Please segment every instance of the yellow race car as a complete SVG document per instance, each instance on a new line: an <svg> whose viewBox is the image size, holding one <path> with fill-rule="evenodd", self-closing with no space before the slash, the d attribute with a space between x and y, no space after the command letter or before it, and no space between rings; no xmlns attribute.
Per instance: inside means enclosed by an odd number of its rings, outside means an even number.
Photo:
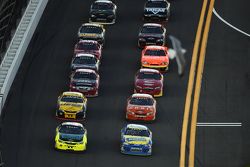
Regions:
<svg viewBox="0 0 250 167"><path fill-rule="evenodd" d="M86 115L87 102L87 98L81 93L77 92L68 92L64 92L64 93L58 97L56 115L56 117L60 119L73 120L80 120L85 119Z"/></svg>
<svg viewBox="0 0 250 167"><path fill-rule="evenodd" d="M65 122L61 124L56 128L55 145L55 149L59 150L70 151L84 151L86 150L87 142L87 131L84 126L80 123L76 122Z"/></svg>

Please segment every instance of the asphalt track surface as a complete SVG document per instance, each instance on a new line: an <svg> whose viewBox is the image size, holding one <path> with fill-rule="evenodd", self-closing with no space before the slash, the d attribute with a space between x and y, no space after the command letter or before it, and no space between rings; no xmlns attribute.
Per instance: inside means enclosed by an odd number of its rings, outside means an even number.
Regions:
<svg viewBox="0 0 250 167"><path fill-rule="evenodd" d="M208 42L201 94L198 117L198 122L222 122L220 123L231 122L233 123L238 122L242 123L242 127L197 127L196 150L196 159L195 163L197 167L242 167L250 164L250 126L249 122L250 114L249 110L250 106L250 49L250 41L248 37L234 30L230 27L226 25L213 15ZM241 3L234 3L233 1L221 0L215 2L215 9L224 19L238 28L249 33L250 27L249 17L250 13L248 7L250 4L247 0Z"/></svg>
<svg viewBox="0 0 250 167"><path fill-rule="evenodd" d="M106 40L100 72L101 81L99 97L89 99L86 126L88 130L88 149L86 153L81 154L58 152L53 149L53 144L55 129L59 122L54 118L57 96L62 92L68 90L69 80L69 68L78 29L81 24L88 21L88 11L92 1L88 0L51 0L48 5L30 44L12 88L2 116L3 123L2 136L2 155L6 167L78 167L83 166L90 167L141 166L145 167L162 166L176 167L179 163L179 150L182 122L188 75L194 40L201 8L201 1L188 1L182 0L172 1L171 19L167 27L167 31L181 40L183 45L187 50L187 72L182 78L178 78L176 65L172 62L169 73L165 74L164 97L157 98L158 106L157 121L148 125L153 133L153 155L149 157L128 156L120 154L119 142L120 138L120 129L127 124L124 118L126 99L133 91L134 74L139 69L140 51L136 45L139 27L143 24L141 19L144 0L129 1L121 0L114 1L118 7L117 24L106 27ZM247 148L250 146L248 122L249 94L249 38L242 35L227 27L213 16L208 45L208 50L205 65L200 108L198 122L243 122L243 128L198 128L197 134L196 165L208 167L218 166L222 167L235 166L240 166L247 163L250 152ZM234 4L226 1L216 3L217 11L224 16L228 16L235 23L249 30L249 22L246 15L236 16L235 10L244 15L249 5L241 4ZM232 6L237 7L233 11Z"/></svg>

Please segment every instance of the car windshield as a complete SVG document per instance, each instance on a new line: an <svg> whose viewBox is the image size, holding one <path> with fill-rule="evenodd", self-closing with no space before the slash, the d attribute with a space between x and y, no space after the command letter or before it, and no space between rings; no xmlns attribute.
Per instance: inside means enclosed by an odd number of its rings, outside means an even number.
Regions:
<svg viewBox="0 0 250 167"><path fill-rule="evenodd" d="M98 77L93 73L83 72L76 72L73 77L73 79L85 79L94 80Z"/></svg>
<svg viewBox="0 0 250 167"><path fill-rule="evenodd" d="M166 8L167 6L167 2L163 1L150 1L146 3L146 7L149 8Z"/></svg>
<svg viewBox="0 0 250 167"><path fill-rule="evenodd" d="M61 139L59 140L74 142L81 142L83 139L83 135L69 134L60 133L59 138Z"/></svg>
<svg viewBox="0 0 250 167"><path fill-rule="evenodd" d="M158 73L144 72L140 72L137 77L139 79L149 79L160 80L161 79L161 75Z"/></svg>
<svg viewBox="0 0 250 167"><path fill-rule="evenodd" d="M153 101L154 103L153 99L144 97L133 97L132 99L131 97L130 104L135 105L153 105Z"/></svg>
<svg viewBox="0 0 250 167"><path fill-rule="evenodd" d="M73 61L73 64L96 64L97 61L95 57L83 56L79 57L75 57Z"/></svg>
<svg viewBox="0 0 250 167"><path fill-rule="evenodd" d="M93 26L82 26L80 30L80 33L92 33L101 34L102 32L102 28L101 27Z"/></svg>
<svg viewBox="0 0 250 167"><path fill-rule="evenodd" d="M165 51L160 49L156 50L151 50L150 49L146 50L146 52L144 54L144 56L166 56L165 52L163 52Z"/></svg>
<svg viewBox="0 0 250 167"><path fill-rule="evenodd" d="M68 134L83 135L85 132L84 128L79 126L71 125L61 125L59 128L59 133Z"/></svg>
<svg viewBox="0 0 250 167"><path fill-rule="evenodd" d="M76 48L80 50L98 50L99 49L98 44L93 43L89 43L81 42L79 43L78 43Z"/></svg>
<svg viewBox="0 0 250 167"><path fill-rule="evenodd" d="M76 96L72 96L64 95L66 96L62 96L61 101L64 102L79 103L83 103L83 99L80 97Z"/></svg>
<svg viewBox="0 0 250 167"><path fill-rule="evenodd" d="M143 26L142 31L141 29L141 33L145 33L149 34L153 33L151 34L162 34L164 32L162 28L157 26Z"/></svg>
<svg viewBox="0 0 250 167"><path fill-rule="evenodd" d="M137 129L127 128L125 132L125 135L137 136L148 137L150 136L150 134L148 130Z"/></svg>
<svg viewBox="0 0 250 167"><path fill-rule="evenodd" d="M112 3L98 2L97 2L92 5L92 9L97 10L113 10L114 6Z"/></svg>

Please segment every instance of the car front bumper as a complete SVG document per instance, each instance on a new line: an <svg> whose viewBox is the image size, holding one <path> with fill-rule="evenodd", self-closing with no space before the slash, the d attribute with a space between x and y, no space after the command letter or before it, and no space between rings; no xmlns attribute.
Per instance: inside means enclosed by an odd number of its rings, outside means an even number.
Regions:
<svg viewBox="0 0 250 167"><path fill-rule="evenodd" d="M86 149L86 145L85 141L83 144L73 144L75 145L64 143L58 141L56 142L55 143L55 149L59 150L68 151L85 151Z"/></svg>
<svg viewBox="0 0 250 167"><path fill-rule="evenodd" d="M131 155L137 155L144 156L148 156L152 155L152 148L143 148L143 146L139 147L141 148L136 147L128 146L130 145L126 146L122 145L121 148L121 153Z"/></svg>

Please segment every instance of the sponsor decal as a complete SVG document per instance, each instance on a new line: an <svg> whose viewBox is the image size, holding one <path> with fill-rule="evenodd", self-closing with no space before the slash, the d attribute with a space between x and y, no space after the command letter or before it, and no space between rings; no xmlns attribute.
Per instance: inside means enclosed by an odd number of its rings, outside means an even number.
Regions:
<svg viewBox="0 0 250 167"><path fill-rule="evenodd" d="M160 12L165 12L165 9L163 8L146 8L147 13L148 12L153 12L151 13L156 14Z"/></svg>

